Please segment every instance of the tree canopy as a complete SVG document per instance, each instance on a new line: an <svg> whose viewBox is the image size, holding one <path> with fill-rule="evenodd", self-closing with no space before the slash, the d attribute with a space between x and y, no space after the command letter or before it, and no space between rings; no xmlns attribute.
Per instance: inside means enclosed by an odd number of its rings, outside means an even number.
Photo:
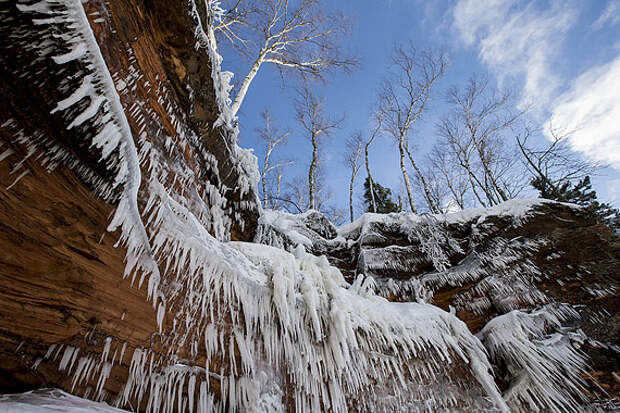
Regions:
<svg viewBox="0 0 620 413"><path fill-rule="evenodd" d="M597 199L596 191L592 189L592 185L589 176L586 176L575 184L568 180L559 185L555 186L550 185L548 181L541 177L534 178L531 183L533 187L539 191L539 196L543 198L564 202L574 203L583 206L588 214L590 214L613 229L616 233L620 233L620 211L607 203L600 203Z"/></svg>

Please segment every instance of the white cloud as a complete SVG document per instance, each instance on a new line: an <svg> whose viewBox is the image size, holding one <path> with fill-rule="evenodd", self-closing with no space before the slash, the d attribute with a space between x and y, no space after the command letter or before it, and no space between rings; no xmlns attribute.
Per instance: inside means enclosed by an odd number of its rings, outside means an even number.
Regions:
<svg viewBox="0 0 620 413"><path fill-rule="evenodd" d="M613 25L620 22L620 0L609 0L605 9L601 15L593 24L593 28L598 30L609 24L609 25Z"/></svg>
<svg viewBox="0 0 620 413"><path fill-rule="evenodd" d="M540 107L550 101L556 89L560 84L560 80L553 74L551 62L557 56L566 33L575 23L577 12L574 1L536 1L527 3L517 0L459 0L453 10L453 26L464 44L478 49L481 60L488 65L498 78L501 85L507 77L523 79L524 85L522 103L534 102Z"/></svg>
<svg viewBox="0 0 620 413"><path fill-rule="evenodd" d="M572 148L583 153L592 159L608 163L616 169L620 169L620 54L612 61L604 65L591 68L573 81L569 90L558 97L553 103L552 114L548 122L567 131L573 131L569 142Z"/></svg>

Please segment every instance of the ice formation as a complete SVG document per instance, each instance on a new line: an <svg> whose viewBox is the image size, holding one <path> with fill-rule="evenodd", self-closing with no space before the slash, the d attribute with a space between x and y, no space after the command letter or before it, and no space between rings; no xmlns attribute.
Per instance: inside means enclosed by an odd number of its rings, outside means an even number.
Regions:
<svg viewBox="0 0 620 413"><path fill-rule="evenodd" d="M464 310L476 314L497 314L478 335L488 352L498 381L507 383L508 389L502 394L512 411L602 411L584 398L584 377L588 372L587 357L578 349L588 338L573 325L584 316L570 305L554 302L539 285L546 277L534 260L550 245L546 237L502 236L523 225L551 201L537 200L513 200L490 209L472 209L446 215L366 214L353 223L339 228L335 238L328 240L308 228L305 214L295 215L271 211L262 217L256 241L288 248L296 244L310 251L328 251L331 260L343 266L341 255L345 249L355 274L361 274L353 285L366 284L368 289L382 296L423 303L433 303L434 295L446 289L455 288L452 298L453 310ZM615 287L596 283L584 289L589 294L598 298L612 293ZM562 254L555 252L546 256L546 261L560 259ZM580 208L572 205L561 205L568 208Z"/></svg>
<svg viewBox="0 0 620 413"><path fill-rule="evenodd" d="M581 412L583 408L582 404L584 397L582 393L584 382L581 376L586 369L586 358L578 349L583 340L581 335L562 327L564 321L580 317L577 313L568 306L551 305L529 313L515 310L491 320L478 334L489 350L491 360L497 365L504 366L509 387L504 393L505 400L516 411L530 411L534 412L554 410L569 412Z"/></svg>
<svg viewBox="0 0 620 413"><path fill-rule="evenodd" d="M228 189L200 179L200 169L209 166L218 182L216 162L172 107L167 107L177 128L177 136L149 135L143 125L156 122L138 101L125 108L121 96L129 92L139 73L123 79L108 70L80 0L42 0L36 3L19 2L18 10L32 16L33 24L56 27L62 48L43 40L37 45L42 59L51 59L58 67L77 61L85 68L79 83L57 102L51 113L65 117L67 128L93 127L92 146L116 177L112 186L92 178L94 188L119 202L109 230L121 229L121 244L127 248L126 276L136 280L139 288L146 279L149 298L157 308L158 348L134 348L108 337L102 344L101 357L65 343L54 343L39 360L54 361L71 380L71 389L84 388L84 396L128 409L140 406L150 412L195 411L286 411L285 401L297 412L343 411L428 412L440 410L509 411L493 379L491 362L483 345L455 315L428 304L437 285L468 279L479 281L478 289L522 288L527 300L538 302L526 279L537 275L526 260L505 277L480 279L477 272L488 259L481 253L454 266L449 258L465 250L442 226L459 224L477 217L477 226L484 226L486 216L505 216L518 222L532 211L532 201L509 202L490 210L466 211L458 215L437 216L393 215L368 215L324 239L330 229L307 226L313 212L297 217L264 210L256 239L264 244L229 242L231 219L239 205L230 205L222 195ZM494 360L504 360L512 376L528 373L505 398L511 403L552 407L569 405L572 386L559 377L555 393L541 386L541 393L528 400L528 383L538 384L543 374L556 374L548 360L570 357L572 378L584 368L580 354L559 343L543 348L530 339L553 340L531 319L535 314L510 313L480 333ZM348 281L325 257L310 254L322 237L320 248L360 248L378 235L368 229L377 223L400 230L408 241L419 243L419 263L430 262L434 270L421 279L385 289L410 288L418 303L392 303L375 293L378 287L372 277L375 263L389 256L390 250L364 252L355 278ZM241 195L254 191L258 174L254 156L236 146L236 122L228 108L229 74L222 72L212 27L217 2L206 0L207 24L201 19L195 0L188 0L188 9L195 27L196 47L209 55L220 117L212 127L219 127L239 170ZM128 365L129 375L121 391L114 396L104 389L114 365ZM515 252L514 261L535 246L508 239L496 248ZM207 164L198 165L183 154L186 145L199 152ZM523 327L512 340L506 340L506 319ZM58 149L48 162L65 163L72 158ZM23 143L40 149L45 141L27 139L22 132ZM508 311L513 304L500 294L496 300ZM508 255L505 262L494 261L486 270L512 264ZM525 352L524 359L511 358L515 345ZM75 399L54 391L51 399ZM166 103L165 88L153 90ZM415 261L394 264L394 268L415 265ZM463 297L463 305L484 305ZM0 404L19 402L4 396ZM69 166L80 169L77 160Z"/></svg>

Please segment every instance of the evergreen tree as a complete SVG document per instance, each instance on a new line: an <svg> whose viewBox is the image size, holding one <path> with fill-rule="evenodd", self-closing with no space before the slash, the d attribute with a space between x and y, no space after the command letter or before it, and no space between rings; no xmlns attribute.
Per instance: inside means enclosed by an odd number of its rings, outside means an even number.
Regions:
<svg viewBox="0 0 620 413"><path fill-rule="evenodd" d="M590 177L586 176L575 185L568 181L556 186L552 186L547 179L539 177L533 179L531 183L533 187L539 191L539 196L543 198L564 202L574 203L583 206L588 214L595 217L613 229L615 233L620 233L620 211L607 203L600 203L597 199L596 191L592 189Z"/></svg>
<svg viewBox="0 0 620 413"><path fill-rule="evenodd" d="M392 201L391 189L384 187L373 180L373 191L375 196L376 211L378 213L402 212L402 204L397 204ZM369 178L367 177L364 183L364 201L366 212L372 212L372 200L370 191Z"/></svg>

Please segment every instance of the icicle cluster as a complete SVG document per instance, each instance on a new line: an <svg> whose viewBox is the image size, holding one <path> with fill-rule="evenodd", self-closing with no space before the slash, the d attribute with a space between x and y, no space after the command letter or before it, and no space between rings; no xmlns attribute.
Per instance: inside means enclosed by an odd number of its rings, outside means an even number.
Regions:
<svg viewBox="0 0 620 413"><path fill-rule="evenodd" d="M476 315L504 314L492 319L478 335L489 352L498 379L510 386L503 396L513 411L580 411L585 408L597 411L597 406L585 400L582 376L588 371L585 356L577 349L584 340L590 340L579 330L566 328L582 318L571 306L554 303L539 286L541 282L548 281L535 262L551 244L545 237L523 237L503 238L498 226L509 229L523 225L543 201L510 201L491 210L467 210L456 214L429 216L418 216L409 214L365 215L355 222L339 229L340 243L352 248L351 262L356 263L356 272L367 276L360 276L353 285L364 283L369 291L374 291L382 296L422 303L432 303L436 292L454 288L450 300L453 310L466 310ZM318 237L306 237L308 231L301 216L269 211L258 230L262 235L259 241L280 246L296 239L310 251L326 243ZM594 298L614 293L614 285L599 287L596 283L583 289ZM563 255L555 252L547 256L547 261L558 259ZM330 259L338 260L339 249L335 248ZM591 313L590 318L602 319L608 316ZM535 311L522 310L539 308Z"/></svg>
<svg viewBox="0 0 620 413"><path fill-rule="evenodd" d="M488 349L493 363L505 369L503 378L510 386L504 393L504 398L514 411L550 411L581 412L583 408L583 388L584 382L581 376L586 369L585 357L578 349L583 341L583 336L562 327L567 320L579 318L578 314L567 305L550 305L530 313L515 310L491 320L478 335Z"/></svg>
<svg viewBox="0 0 620 413"><path fill-rule="evenodd" d="M442 287L470 282L476 286L456 298L456 306L477 313L492 306L506 312L524 304L544 304L547 297L531 286L540 274L529 258L546 240L501 239L481 250L475 247L476 231L485 231L487 216L506 217L518 226L532 211L532 201L515 201L487 210L465 211L457 215L419 217L407 214L366 215L327 240L297 217L264 210L256 240L273 246L228 242L232 216L239 220L238 210L252 208L252 200L229 204L224 197L216 159L201 146L200 140L168 98L164 84L146 85L170 115L176 136L167 136L153 113L138 100L124 107L121 97L134 89L141 76L132 65L127 76L110 73L79 0L42 0L36 3L20 2L17 9L32 16L33 25L53 26L63 46L62 52L45 40L35 45L42 59L51 59L58 67L78 62L87 69L73 80L80 80L52 109L52 116L61 115L70 129L92 126L91 145L116 176L112 183L92 178L92 185L119 203L109 230L119 229L127 254L126 276L148 286L148 294L157 311L156 347L136 348L110 337L102 341L99 356L83 348L57 343L35 362L35 368L44 360L53 360L70 379L70 389L84 388L84 396L123 407L142 408L150 412L197 411L286 411L286 405L300 412L335 411L430 412L440 410L509 411L491 375L491 364L482 343L453 315L431 305L433 293ZM572 347L571 333L561 329L569 310L546 311L531 313L514 311L492 321L480 334L495 363L505 364L511 387L504 397L518 409L571 408L585 364L582 355ZM254 191L258 176L254 155L237 147L236 120L228 109L231 74L221 71L212 24L221 12L217 1L205 1L207 16L202 20L195 0L187 0L188 12L195 27L196 47L209 54L220 117L213 127L220 127L238 175L241 198ZM308 254L330 248L356 248L359 252L355 279L350 283L325 257ZM128 377L118 395L106 392L106 384L115 366L128 366ZM449 234L448 227L475 221L473 243L465 246ZM16 129L15 134L32 155L48 142ZM79 161L58 149L45 162L81 168ZM374 292L407 294L418 303L392 303ZM373 248L395 233L410 245ZM418 280L405 275L415 267L429 268ZM378 280L380 272L402 272L400 279ZM568 373L557 370L561 360L567 360ZM545 374L554 378L548 383L540 383ZM202 179L207 168L213 180ZM0 160L12 154L5 149Z"/></svg>

